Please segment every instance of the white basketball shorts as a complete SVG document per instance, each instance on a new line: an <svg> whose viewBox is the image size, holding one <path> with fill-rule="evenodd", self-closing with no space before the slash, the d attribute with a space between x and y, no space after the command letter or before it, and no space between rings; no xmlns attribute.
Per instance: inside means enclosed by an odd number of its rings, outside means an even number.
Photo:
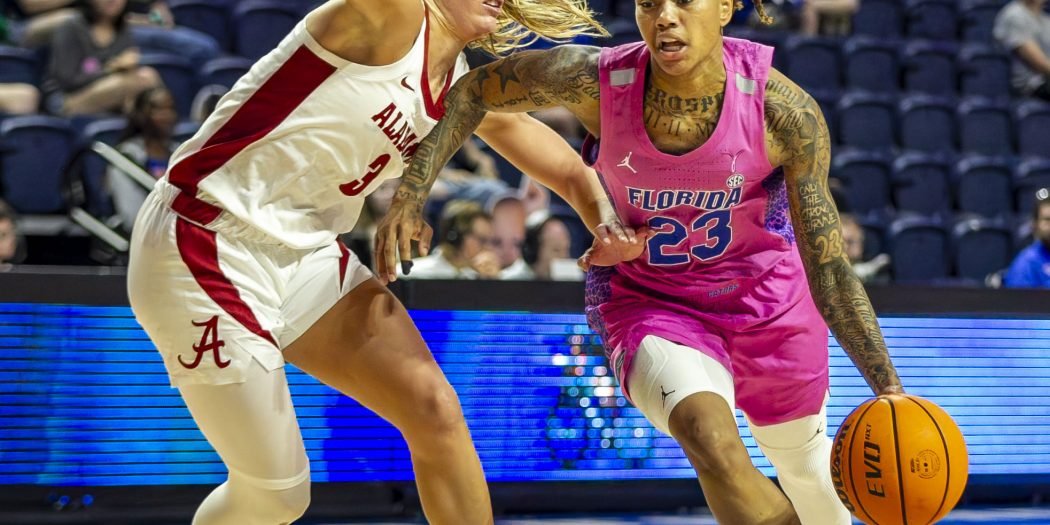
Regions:
<svg viewBox="0 0 1050 525"><path fill-rule="evenodd" d="M128 272L128 292L134 314L160 352L174 387L190 384L226 384L244 382L252 359L270 371L284 365L282 352L349 291L373 276L369 269L339 241L314 250L296 250L277 243L268 243L211 231L180 217L168 207L177 190L161 181L142 206L133 231Z"/></svg>

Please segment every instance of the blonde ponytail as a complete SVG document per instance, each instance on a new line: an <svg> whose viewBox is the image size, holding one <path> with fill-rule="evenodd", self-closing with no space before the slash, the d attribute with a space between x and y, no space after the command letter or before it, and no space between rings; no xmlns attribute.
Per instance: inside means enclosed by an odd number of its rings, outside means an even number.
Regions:
<svg viewBox="0 0 1050 525"><path fill-rule="evenodd" d="M488 36L470 43L470 47L483 50L494 56L500 56L510 51L527 46L542 38L553 42L563 42L580 35L597 36L609 36L609 34L594 17L594 12L589 8L584 0L507 0L503 5L500 27Z"/></svg>

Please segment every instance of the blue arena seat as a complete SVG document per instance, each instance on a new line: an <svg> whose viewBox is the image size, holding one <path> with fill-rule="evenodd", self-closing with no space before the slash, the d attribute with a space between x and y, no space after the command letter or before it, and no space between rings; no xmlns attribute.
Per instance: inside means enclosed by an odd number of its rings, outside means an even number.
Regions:
<svg viewBox="0 0 1050 525"><path fill-rule="evenodd" d="M873 213L866 216L859 216L855 217L865 233L863 255L864 260L869 260L880 254L889 253L889 244L887 238L887 227L890 221L887 214L881 213Z"/></svg>
<svg viewBox="0 0 1050 525"><path fill-rule="evenodd" d="M978 153L988 155L1012 155L1014 150L1014 127L1008 106L1004 103L978 97L964 99L959 105L958 112L959 140L961 151L969 153Z"/></svg>
<svg viewBox="0 0 1050 525"><path fill-rule="evenodd" d="M1006 53L991 45L979 43L968 43L961 48L958 57L958 68L960 72L960 82L961 92L965 95L975 95L993 98L1010 98L1010 58Z"/></svg>
<svg viewBox="0 0 1050 525"><path fill-rule="evenodd" d="M957 46L951 43L916 40L905 44L902 51L903 82L905 90L937 95L954 95L957 90L957 73L956 64Z"/></svg>
<svg viewBox="0 0 1050 525"><path fill-rule="evenodd" d="M865 0L860 2L860 6L853 18L853 25L854 33L879 37L895 37L900 36L904 18L903 6L901 0Z"/></svg>
<svg viewBox="0 0 1050 525"><path fill-rule="evenodd" d="M217 2L213 0L169 0L168 4L177 24L183 26L194 29L209 35L214 38L222 50L232 51L232 44L229 7L229 2Z"/></svg>
<svg viewBox="0 0 1050 525"><path fill-rule="evenodd" d="M69 122L61 118L37 115L7 117L0 126L0 185L3 189L3 196L15 209L24 214L40 214L63 213L65 205L62 194L63 176L75 139L75 132Z"/></svg>
<svg viewBox="0 0 1050 525"><path fill-rule="evenodd" d="M859 89L880 92L897 92L900 82L899 53L897 45L887 41L863 36L848 39L844 46L845 70L846 84L849 89Z"/></svg>
<svg viewBox="0 0 1050 525"><path fill-rule="evenodd" d="M785 74L801 87L808 89L838 89L841 85L842 71L840 51L841 43L833 39L818 37L808 37L794 36L788 38L784 45L787 63Z"/></svg>
<svg viewBox="0 0 1050 525"><path fill-rule="evenodd" d="M907 32L908 37L931 39L943 41L956 39L957 31L957 17L958 13L955 4L956 0L907 0L905 11Z"/></svg>
<svg viewBox="0 0 1050 525"><path fill-rule="evenodd" d="M948 277L950 268L949 259L949 239L947 230L940 219L913 215L896 218L891 224L889 230L891 248L890 253L892 260L891 266L895 281L905 283L917 283L935 281Z"/></svg>
<svg viewBox="0 0 1050 525"><path fill-rule="evenodd" d="M876 94L865 92L848 92L840 99L838 107L838 116L840 144L874 150L889 150L895 147L896 111L895 97L882 94Z"/></svg>
<svg viewBox="0 0 1050 525"><path fill-rule="evenodd" d="M838 123L837 104L841 96L839 91L835 90L809 90L809 93L818 104L827 124L833 145L838 139Z"/></svg>
<svg viewBox="0 0 1050 525"><path fill-rule="evenodd" d="M952 228L954 266L959 277L973 281L983 282L988 275L1001 270L1009 266L1013 252L1013 235L1004 218L994 219L973 217L959 219Z"/></svg>
<svg viewBox="0 0 1050 525"><path fill-rule="evenodd" d="M902 149L929 152L949 152L955 150L955 105L952 99L925 95L911 95L903 98L899 103L900 145Z"/></svg>
<svg viewBox="0 0 1050 525"><path fill-rule="evenodd" d="M140 61L141 65L153 67L160 75L164 83L172 94L178 113L181 117L189 116L193 98L197 91L197 75L194 67L186 57L157 53L143 53Z"/></svg>
<svg viewBox="0 0 1050 525"><path fill-rule="evenodd" d="M885 211L890 204L890 192L892 176L892 167L890 157L887 153L848 149L833 156L832 175L842 182L844 192L850 208L856 215L866 215L873 212L878 213Z"/></svg>
<svg viewBox="0 0 1050 525"><path fill-rule="evenodd" d="M100 156L87 151L82 158L81 173L84 190L84 204L87 211L96 217L108 217L114 214L112 200L106 182L107 163ZM98 141L116 147L127 127L127 120L122 117L114 117L95 121L87 125L82 133L81 147L89 147L91 143Z"/></svg>
<svg viewBox="0 0 1050 525"><path fill-rule="evenodd" d="M969 155L960 159L956 165L956 200L958 209L963 212L988 217L1010 216L1014 210L1013 183L1013 169L1009 158L978 155Z"/></svg>
<svg viewBox="0 0 1050 525"><path fill-rule="evenodd" d="M918 213L925 215L944 215L951 209L951 164L944 156L914 152L902 155L894 161L893 187L894 201L898 210Z"/></svg>
<svg viewBox="0 0 1050 525"><path fill-rule="evenodd" d="M617 17L605 25L607 31L611 34L610 38L598 40L597 44L606 47L612 47L633 42L641 41L641 37L636 24L633 19L629 19L624 17Z"/></svg>
<svg viewBox="0 0 1050 525"><path fill-rule="evenodd" d="M1050 157L1050 104L1038 101L1026 101L1016 106L1015 115L1018 151L1023 156L1037 156Z"/></svg>
<svg viewBox="0 0 1050 525"><path fill-rule="evenodd" d="M295 7L276 0L247 0L240 3L233 9L232 22L236 29L234 49L237 54L252 60L257 60L275 48L285 36L291 32L300 19L300 14Z"/></svg>
<svg viewBox="0 0 1050 525"><path fill-rule="evenodd" d="M40 67L36 53L30 50L16 47L0 46L0 83L23 83L37 85L39 81Z"/></svg>
<svg viewBox="0 0 1050 525"><path fill-rule="evenodd" d="M1050 158L1029 158L1019 163L1015 171L1014 188L1018 213L1025 219L1030 218L1034 205L1034 195L1039 188L1050 188Z"/></svg>
<svg viewBox="0 0 1050 525"><path fill-rule="evenodd" d="M959 7L960 13L960 32L962 40L979 42L992 43L994 39L993 34L994 21L999 11L1008 0L962 0Z"/></svg>
<svg viewBox="0 0 1050 525"><path fill-rule="evenodd" d="M201 86L210 85L220 85L229 89L243 76L248 72L253 64L251 60L242 57L230 56L226 56L213 59L204 64L199 71L200 83Z"/></svg>

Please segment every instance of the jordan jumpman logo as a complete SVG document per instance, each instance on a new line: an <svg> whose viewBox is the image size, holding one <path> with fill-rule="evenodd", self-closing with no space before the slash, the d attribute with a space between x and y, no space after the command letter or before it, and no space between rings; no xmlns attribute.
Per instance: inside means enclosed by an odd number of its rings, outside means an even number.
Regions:
<svg viewBox="0 0 1050 525"><path fill-rule="evenodd" d="M635 174L638 172L630 165L630 159L633 154L632 150L621 162L617 167L625 167L631 171Z"/></svg>

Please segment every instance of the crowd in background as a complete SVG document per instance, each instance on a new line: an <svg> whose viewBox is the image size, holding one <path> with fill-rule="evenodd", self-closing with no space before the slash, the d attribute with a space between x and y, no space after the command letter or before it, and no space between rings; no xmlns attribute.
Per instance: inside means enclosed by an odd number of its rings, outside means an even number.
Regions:
<svg viewBox="0 0 1050 525"><path fill-rule="evenodd" d="M38 50L48 59L41 84L0 83L0 114L45 113L63 117L123 115L128 123L115 148L153 178L162 176L178 143L175 131L179 118L175 100L156 70L141 63L142 52L176 53L199 65L224 54L221 45L205 33L177 25L167 2L160 0L3 0L0 43ZM584 278L574 261L590 243L590 235L571 209L559 198L530 180L479 141L468 142L441 174L427 209L429 222L435 226L434 252L417 260L409 278L571 280ZM1011 82L1018 96L1050 98L1050 16L1044 10L1046 0L1014 0L1004 7L995 22L995 37L1014 58ZM748 1L731 23L757 30L790 31L808 35L847 36L861 0L766 0L765 17ZM1006 286L1050 286L1050 215L1044 189L1033 219L1033 244L1018 255L1018 262L999 276ZM838 195L847 250L859 276L867 283L885 284L891 281L889 255L863 253L865 231L842 195ZM114 214L109 223L128 234L147 191L112 166L104 178ZM385 212L398 181L389 181L370 196L358 226L343 239L363 260L370 261L374 225ZM17 250L14 209L0 202L0 263L16 261L25 256L24 241ZM560 109L535 114L576 147L582 143L583 131L572 115ZM638 40L634 27L620 28L615 20L610 28L618 42ZM202 91L213 104L225 89L209 85ZM206 117L209 104L197 104L197 122ZM612 1L608 8L627 11L629 3ZM477 55L469 57L474 64L487 59Z"/></svg>

